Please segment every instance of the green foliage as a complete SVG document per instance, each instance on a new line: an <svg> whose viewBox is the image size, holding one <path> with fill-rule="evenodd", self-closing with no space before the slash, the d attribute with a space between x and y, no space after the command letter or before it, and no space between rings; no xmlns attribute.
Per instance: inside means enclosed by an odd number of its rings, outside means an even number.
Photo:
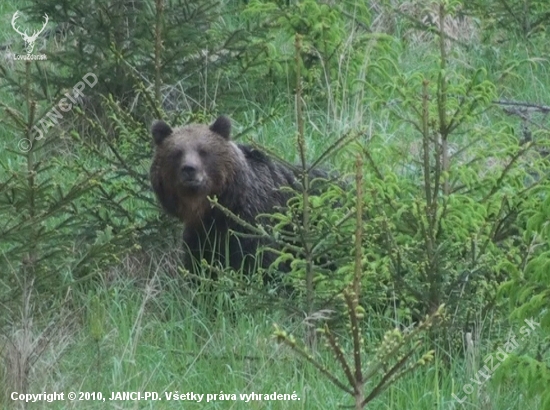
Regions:
<svg viewBox="0 0 550 410"><path fill-rule="evenodd" d="M138 121L135 114L122 109L110 96L103 100L103 109L109 118L102 122L97 122L83 114L83 121L87 122L90 132L94 135L94 139L87 138L76 131L72 131L72 139L79 147L82 156L75 159L74 166L80 174L91 175L98 169L103 170L102 178L98 181L95 196L89 201L82 201L82 207L89 216L90 224L97 226L111 226L114 233L132 238L133 233L139 233L142 244L154 242L151 238L158 239L159 215L156 201L151 192L148 174L152 150L151 137L148 128ZM142 105L152 112L159 111L149 94ZM117 138L113 141L110 130L116 132ZM127 245L133 242L137 246L137 241L134 237Z"/></svg>
<svg viewBox="0 0 550 410"><path fill-rule="evenodd" d="M367 7L356 3L340 2L334 6L311 0L285 3L278 1L252 0L244 11L243 16L255 43L262 44L265 48L265 57L261 60L262 64L253 74L265 79L274 87L295 88L296 68L292 45L295 35L301 35L302 39L300 66L304 99L318 104L327 99L334 98L347 93L357 79L361 78L364 61L362 53L357 50L364 49L371 38L364 28L369 23L370 15ZM349 18L348 10L353 11L354 19Z"/></svg>
<svg viewBox="0 0 550 410"><path fill-rule="evenodd" d="M366 310L359 304L361 288L364 281L363 268L364 260L363 239L363 167L361 156L357 155L355 179L355 212L348 212L347 204L341 204L329 188L326 195L314 195L315 179L311 180L311 169L306 162L306 149L302 105L300 67L297 67L296 109L297 113L297 145L300 153L302 170L300 191L288 202L289 210L286 214L287 218L275 215L280 222L274 226L274 232L284 232L282 240L295 244L289 277L304 286L294 286L305 293L305 309L312 317L317 313L315 304L321 298L323 290L331 290L331 299L338 297L344 300L345 312L352 348L352 358L348 356L338 338L326 323L320 332L331 351L333 362L339 365L346 378L344 383L333 368L319 360L309 349L298 343L294 337L276 327L274 338L288 346L337 387L353 398L356 410L364 408L385 390L407 374L413 372L433 359L433 351L427 352L414 363L414 357L420 345L419 334L428 330L442 312L443 306L413 330L404 333L397 329L385 333L383 342L377 346L365 365L363 356L369 351L369 346L364 344L361 322L365 317ZM323 273L322 259L328 262L329 271L338 265L337 276L328 278ZM296 65L300 64L301 36L296 34ZM345 137L333 145L315 161L314 165L320 163L342 140L346 141ZM316 346L316 336L310 328L306 338L306 345ZM353 252L345 240L353 237ZM348 217L355 215L354 224L347 224ZM372 383L374 387L368 387L369 392L365 394L366 386ZM352 259L341 258L352 254ZM339 196L343 200L342 189Z"/></svg>
<svg viewBox="0 0 550 410"><path fill-rule="evenodd" d="M449 324L453 329L470 327L473 319L493 309L497 305L496 290L507 274L499 266L503 260L514 264L518 261L532 259L529 250L521 244L520 231L527 221L523 212L540 203L540 195L532 195L541 180L533 181L528 174L542 175L547 164L539 161L543 138L537 138L537 143L521 143L506 121L498 122L498 114L489 111L495 96L495 87L483 69L469 69L455 63L451 58L442 28L435 38L436 50L424 58L432 63L424 63L421 70L405 72L399 68L398 61L384 60L372 65L373 75L381 84L372 88L377 98L374 105L390 111L399 140L388 146L385 138L373 137L363 149L373 176L366 180L365 192L370 194L364 199L367 209L376 210L365 232L372 232L371 251L379 273L375 285L378 294L385 292L395 295L399 306L424 314L444 303L454 315ZM440 8L439 21L445 20L446 8Z"/></svg>
<svg viewBox="0 0 550 410"><path fill-rule="evenodd" d="M189 82L189 76L197 76L207 64L213 71L222 61L210 61L202 56L203 50L217 50L208 34L208 29L217 16L217 2L212 0L190 1L125 1L102 0L86 2L75 0L35 1L25 12L39 21L46 12L53 24L57 24L55 30L60 30L73 45L56 51L47 57L52 67L48 72L49 82L59 89L72 88L85 72L93 72L100 80L95 91L104 96L111 94L125 107L131 106L139 75L146 84L155 84L156 68L160 67L163 83L182 93L168 98L167 107L187 103L181 96L186 95L190 100L201 101L200 81L198 77ZM155 58L155 49L159 47L151 33L158 27L162 31L162 51L160 65ZM211 102L204 100L206 107ZM36 80L42 80L42 75Z"/></svg>
<svg viewBox="0 0 550 410"><path fill-rule="evenodd" d="M241 107L241 101L246 94L253 101L255 93L242 80L242 75L251 68L264 64L265 60L263 53L266 43L259 44L243 27L228 24L234 16L238 16L244 5L240 2L229 3L220 8L217 0L184 1L174 0L145 0L125 2L104 0L83 3L76 0L57 1L33 1L24 10L30 21L42 21L44 13L49 16L51 29L48 33L48 40L60 40L56 48L53 41L48 41L47 60L33 76L35 82L48 83L47 92L50 100L70 89L88 72L94 73L99 80L92 96L85 95L86 112L101 122L109 114L102 112L102 103L96 96L113 96L123 109L129 109L142 121L148 122L153 119L147 109L136 102L136 91L144 83L146 88L154 91L155 98L167 112L189 111L207 113L222 107L227 114ZM20 91L16 76L21 74L16 70L4 71L9 80L11 90Z"/></svg>
<svg viewBox="0 0 550 410"><path fill-rule="evenodd" d="M480 18L484 23L484 29L490 31L496 27L503 35L510 36L512 33L526 38L538 35L546 36L546 28L550 20L550 14L545 0L531 0L527 2L523 0L509 0L505 1L497 0L478 0L463 2L463 7L467 13L472 13Z"/></svg>
<svg viewBox="0 0 550 410"><path fill-rule="evenodd" d="M336 335L332 333L327 324L319 331L325 339L326 347L330 349L334 360L341 368L341 372L345 375L346 381L342 382L333 368L326 365L317 358L306 348L299 345L294 337L276 327L274 335L278 342L288 346L305 360L312 364L320 374L324 376L340 389L353 397L355 410L365 408L390 386L395 384L399 379L432 361L434 352L430 351L416 359L417 351L421 345L420 334L428 330L440 315L442 308L415 328L404 333L397 329L386 332L382 341L373 349L374 353L364 362L363 356L370 348L363 344L360 322L364 317L365 311L358 304L358 300L355 294L346 290L342 295L347 308L349 323L350 337L353 341L352 358L348 356ZM370 388L367 395L364 387L372 383L374 387Z"/></svg>
<svg viewBox="0 0 550 410"><path fill-rule="evenodd" d="M32 97L30 64L26 64L27 75L23 78L27 99L23 101L24 108L20 111L2 104L15 136L19 138L18 151L12 150L1 165L3 182L0 186L0 211L7 217L0 230L0 236L2 244L1 279L5 289L18 289L12 285L33 283L42 291L58 291L69 276L82 277L93 272L95 268L106 266L115 260L112 244L116 236L107 225L91 227L87 223L88 217L83 211L80 200L92 196L98 180L102 178L103 172L97 169L87 175L82 175L76 170L72 161L54 156L56 145L60 140L59 135L48 138L36 134L33 128L39 107ZM3 299L10 300L14 294L2 294ZM67 184L65 178L72 183Z"/></svg>
<svg viewBox="0 0 550 410"><path fill-rule="evenodd" d="M31 391L63 390L106 389L159 391L182 377L198 389L246 391L283 386L302 390L304 407L335 407L342 393L361 384L354 356L357 338L366 346L360 359L380 364L384 346L402 347L385 371L407 358L417 364L414 342L401 344L408 332L392 331L380 346L387 324L376 313L389 311L399 324L435 311L443 301L450 312L443 323L450 337L462 345L462 332L489 317L479 348L493 352L500 339L493 334L510 306L512 323L533 318L541 329L502 364L494 379L505 386L486 385L494 408L550 407L548 364L550 233L547 106L537 104L548 100L547 45L545 27L548 17L544 1L405 1L372 2L159 0L119 1L33 0L23 12L38 23L46 12L51 20L43 38L49 60L31 64L0 59L1 142L7 149L0 152L0 243L0 311L0 357L9 366L0 366L2 380L14 380L9 353L19 358L29 340L49 340L64 327L54 318L62 295L74 314L67 360L46 349L40 361L24 363L21 383ZM251 226L251 233L265 237L291 270L275 292L263 283L260 272L249 278L238 272L225 273L204 261L204 273L218 272L219 281L197 289L173 275L156 277L157 272L178 272L178 263L165 258L165 249L177 249L182 227L162 214L151 192L147 175L152 153L148 126L154 117L178 125L191 121L208 122L217 111L230 114L244 135L256 128L259 132L247 141L261 142L273 156L290 162L299 157L303 185L284 211L271 216L266 227ZM446 408L463 370L460 354L405 376L377 405L395 408ZM267 342L268 331L261 325L272 322L284 308L308 317L293 334L306 334L306 369ZM59 124L38 141L32 130L55 102L88 72L94 72L100 81ZM320 334L330 349L316 351L312 322L329 309L337 311ZM462 23L470 18L471 44L440 27L439 21ZM341 170L340 184L331 184L307 172L312 165ZM2 58L21 40L8 25L0 35ZM352 308L334 303L351 282L354 287ZM138 261L110 285L127 254L139 255ZM45 383L38 377L42 358L53 357ZM359 158L364 164L361 182L348 182ZM1 3L4 22L22 5ZM30 310L18 325L19 295ZM338 323L365 322L351 328L347 341ZM148 252L161 250L159 265L149 265ZM387 386L383 366L370 380ZM155 278L142 289L134 276ZM278 332L279 339L296 347L303 345ZM19 151L18 140L30 140L29 150ZM302 44L298 54L292 47L297 33ZM314 368L331 375L325 385ZM99 273L104 280L101 284L87 281ZM440 344L441 357L454 354ZM97 361L96 372L81 373ZM223 371L229 384L218 385ZM532 100L521 104L503 98ZM410 41L414 29L420 41Z"/></svg>
<svg viewBox="0 0 550 410"><path fill-rule="evenodd" d="M523 343L528 347L519 351L514 351L498 372L499 380L510 380L519 384L529 397L540 397L543 407L547 409L550 405L550 394L547 387L550 382L550 371L548 364L550 357L548 348L550 344L550 312L548 308L550 300L550 278L548 274L550 265L550 231L548 222L550 218L550 199L547 186L543 189L537 190L536 195L545 199L534 207L524 211L528 216L527 228L524 233L523 238L529 247L530 257L518 264L502 263L501 268L511 273L509 280L503 284L500 290L500 294L503 299L508 301L512 309L511 318L514 323L521 323L525 320L535 321L540 327L536 329L536 334Z"/></svg>

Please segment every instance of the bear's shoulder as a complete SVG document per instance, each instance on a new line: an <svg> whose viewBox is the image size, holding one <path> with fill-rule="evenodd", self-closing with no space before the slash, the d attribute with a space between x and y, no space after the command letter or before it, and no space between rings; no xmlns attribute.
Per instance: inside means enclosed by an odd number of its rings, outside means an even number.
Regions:
<svg viewBox="0 0 550 410"><path fill-rule="evenodd" d="M268 165L272 163L272 160L263 152L249 145L237 144L238 147L244 155L246 160L256 162L262 163Z"/></svg>

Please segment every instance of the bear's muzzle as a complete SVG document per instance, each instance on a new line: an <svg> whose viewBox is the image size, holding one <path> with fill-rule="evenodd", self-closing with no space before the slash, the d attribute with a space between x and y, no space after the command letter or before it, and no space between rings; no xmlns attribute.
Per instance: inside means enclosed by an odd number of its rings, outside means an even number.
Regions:
<svg viewBox="0 0 550 410"><path fill-rule="evenodd" d="M205 188L204 183L205 179L203 174L196 169L198 168L191 166L187 165L182 167L180 174L180 181L182 186L187 190L194 192L203 191Z"/></svg>

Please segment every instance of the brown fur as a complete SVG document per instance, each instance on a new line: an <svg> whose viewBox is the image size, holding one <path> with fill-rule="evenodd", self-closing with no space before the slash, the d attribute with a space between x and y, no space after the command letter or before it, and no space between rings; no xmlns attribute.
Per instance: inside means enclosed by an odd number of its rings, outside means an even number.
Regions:
<svg viewBox="0 0 550 410"><path fill-rule="evenodd" d="M233 179L238 168L245 166L245 161L235 144L223 138L217 133L206 126L194 124L171 131L163 127L163 123L158 122L153 127L153 133L156 133L157 148L151 171L151 181L154 189L161 203L169 214L177 217L188 226L196 226L210 209L210 205L207 196L221 195L229 180ZM180 175L181 167L188 163L196 168L199 187L194 188L185 184Z"/></svg>
<svg viewBox="0 0 550 410"><path fill-rule="evenodd" d="M151 170L151 182L156 195L166 212L180 219L185 224L184 241L189 249L191 257L187 266L191 270L193 262L204 258L209 262L217 261L236 269L253 267L256 261L261 266L267 267L274 261L274 255L263 256L261 260L255 261L256 251L261 242L254 238L230 235L230 230L243 233L243 228L219 210L210 206L207 196L217 196L219 203L249 223L256 224L257 214L273 212L274 207L286 205L289 195L280 191L281 185L294 186L296 181L292 171L273 161L260 151L233 143L229 138L231 125L229 120L222 115L211 126L192 124L172 130L165 122L155 122L152 129L156 150Z"/></svg>

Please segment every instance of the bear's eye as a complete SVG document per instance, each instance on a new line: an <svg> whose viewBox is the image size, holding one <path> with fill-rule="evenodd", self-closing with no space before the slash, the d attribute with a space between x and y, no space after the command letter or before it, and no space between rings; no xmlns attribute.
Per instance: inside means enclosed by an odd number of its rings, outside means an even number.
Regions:
<svg viewBox="0 0 550 410"><path fill-rule="evenodd" d="M171 153L171 157L174 159L178 159L182 157L184 153L185 152L181 149L176 149Z"/></svg>
<svg viewBox="0 0 550 410"><path fill-rule="evenodd" d="M203 158L207 156L208 154L207 150L205 149L199 149L199 155Z"/></svg>

